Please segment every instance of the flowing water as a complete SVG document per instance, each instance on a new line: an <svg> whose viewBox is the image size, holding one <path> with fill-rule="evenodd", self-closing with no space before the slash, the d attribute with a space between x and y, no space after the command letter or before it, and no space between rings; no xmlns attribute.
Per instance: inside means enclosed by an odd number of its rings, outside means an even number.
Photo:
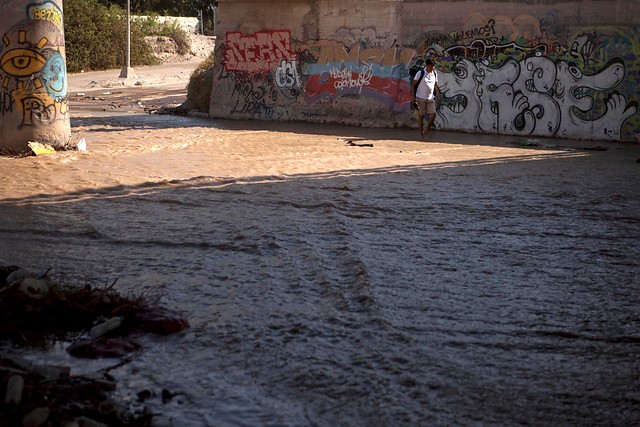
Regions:
<svg viewBox="0 0 640 427"><path fill-rule="evenodd" d="M506 139L442 133L434 144L409 140L414 132L220 121L165 116L88 114L71 120L75 131L88 139L89 153L68 152L47 158L0 159L5 191L0 203L0 264L15 264L41 271L51 267L75 280L106 284L117 280L117 290L156 297L162 305L184 312L192 325L188 332L168 337L144 337L144 350L111 373L118 379L117 399L138 410L137 392L149 389L155 396L143 404L177 426L631 426L640 423L640 165L637 145L610 144L607 151L581 150L579 141L554 149L524 149L505 144ZM344 146L346 138L374 143L374 147ZM162 389L177 395L163 403Z"/></svg>

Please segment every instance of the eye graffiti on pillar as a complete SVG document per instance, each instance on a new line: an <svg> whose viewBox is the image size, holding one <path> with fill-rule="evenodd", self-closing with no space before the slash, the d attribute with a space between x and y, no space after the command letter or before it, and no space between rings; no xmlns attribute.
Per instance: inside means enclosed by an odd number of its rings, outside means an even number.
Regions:
<svg viewBox="0 0 640 427"><path fill-rule="evenodd" d="M67 113L67 89L66 66L64 58L60 52L60 48L64 43L58 25L54 22L40 18L19 23L3 35L0 53L0 116L18 111L23 115L18 127L35 126L64 118ZM37 39L32 38L32 34L46 34ZM54 10L48 5L45 10ZM38 25L37 32L33 25Z"/></svg>
<svg viewBox="0 0 640 427"><path fill-rule="evenodd" d="M28 47L18 47L10 50L0 57L0 67L5 73L18 79L28 77L38 72L45 64L47 60L39 53L30 46ZM26 32L22 31L19 34L19 44L26 44ZM39 50L47 44L48 40L44 38L37 43L35 47ZM11 42L5 35L5 45L10 46Z"/></svg>

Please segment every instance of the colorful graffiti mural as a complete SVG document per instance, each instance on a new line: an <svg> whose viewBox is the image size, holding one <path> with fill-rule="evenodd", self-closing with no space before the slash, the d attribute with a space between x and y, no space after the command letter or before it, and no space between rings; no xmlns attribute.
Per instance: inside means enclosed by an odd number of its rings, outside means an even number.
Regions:
<svg viewBox="0 0 640 427"><path fill-rule="evenodd" d="M379 101L396 112L400 112L406 109L410 100L409 88L407 79L406 64L414 53L412 49L400 50L394 47L389 49L367 48L359 44L348 46L338 42L330 42L324 41L319 48L314 62L309 64L304 71L306 79L305 100L309 105L322 100L334 100L344 96L355 95L368 97Z"/></svg>
<svg viewBox="0 0 640 427"><path fill-rule="evenodd" d="M53 123L60 121L64 140L68 132L67 82L62 19L62 12L56 3L47 2L27 4L24 19L3 33L0 48L0 119L5 123L14 118L19 118L14 123L16 132L22 129L49 126ZM2 130L6 135L13 132L5 125ZM12 139L5 135L6 140ZM55 143L60 141L47 141Z"/></svg>
<svg viewBox="0 0 640 427"><path fill-rule="evenodd" d="M629 139L622 135L625 122L638 112L638 101L630 98L637 92L624 90L622 86L626 80L637 81L637 70L629 74L626 64L630 58L633 69L639 66L633 54L606 49L606 54L599 49L603 42L616 40L624 33L624 44L629 47L628 32L621 33L613 29L599 29L601 36L594 30L586 29L579 32L564 46L556 41L541 43L543 31L534 29L514 42L492 39L493 44L488 44L486 40L476 39L464 45L443 46L436 43L422 44L418 50L418 56L431 57L439 62L441 86L444 97L443 105L438 114L437 127L482 132L579 138L588 133L589 138L607 140ZM495 22L491 22L489 28L495 28ZM441 43L444 38L435 38Z"/></svg>
<svg viewBox="0 0 640 427"><path fill-rule="evenodd" d="M226 114L266 119L323 120L333 114L335 122L362 124L371 115L396 125L414 126L416 118L410 109L408 70L417 58L431 58L436 61L443 97L436 122L436 128L488 133L611 140L635 140L639 127L637 87L640 83L640 41L637 28L585 27L571 34L554 35L545 26L545 20L524 14L512 20L503 16L487 19L479 14L471 14L459 30L425 33L416 47L368 47L364 41L347 46L340 41L330 40L297 41L293 39L289 30L264 31L251 34L227 33L222 58L223 68L219 76L226 95L232 99Z"/></svg>
<svg viewBox="0 0 640 427"><path fill-rule="evenodd" d="M368 49L358 44L347 48L343 43L325 40L303 43L292 40L289 31L278 30L252 34L228 33L225 38L227 43L222 52L222 67L220 79L226 82L223 86L225 93L233 100L228 114L265 119L281 118L292 119L307 119L311 117L322 117L324 113L316 113L306 110L325 101L334 101L349 96L364 96L376 99L396 113L404 111L410 100L405 68L406 64L414 53L415 49ZM296 104L303 108L292 108Z"/></svg>

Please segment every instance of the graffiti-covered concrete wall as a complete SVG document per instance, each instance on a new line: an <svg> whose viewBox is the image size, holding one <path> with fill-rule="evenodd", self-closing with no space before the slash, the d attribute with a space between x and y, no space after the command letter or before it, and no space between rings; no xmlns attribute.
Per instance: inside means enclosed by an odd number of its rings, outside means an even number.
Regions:
<svg viewBox="0 0 640 427"><path fill-rule="evenodd" d="M0 0L0 115L0 149L19 152L28 151L28 141L46 143L58 147L66 145L70 138L70 123L67 105L67 84L62 5L62 0L32 1Z"/></svg>
<svg viewBox="0 0 640 427"><path fill-rule="evenodd" d="M443 98L435 124L437 128L475 132L601 140L638 141L640 130L638 107L640 79L640 13L635 0L589 0L573 1L517 0L505 1L315 0L265 1L221 0L219 4L215 70L210 109L210 117L276 120L298 120L384 127L416 126L416 117L410 108L408 71L418 58L434 58Z"/></svg>

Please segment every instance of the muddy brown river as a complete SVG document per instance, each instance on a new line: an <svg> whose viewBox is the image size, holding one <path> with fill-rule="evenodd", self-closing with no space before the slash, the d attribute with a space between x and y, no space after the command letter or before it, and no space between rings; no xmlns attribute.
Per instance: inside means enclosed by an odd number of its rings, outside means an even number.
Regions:
<svg viewBox="0 0 640 427"><path fill-rule="evenodd" d="M118 291L145 295L186 314L192 327L181 335L143 338L144 350L111 372L119 382L115 398L137 411L143 405L156 414L156 426L631 426L640 424L640 159L639 145L433 132L432 141L415 141L416 130L366 129L293 123L241 122L145 114L135 109L135 95L130 108L72 108L73 137L87 139L88 151L22 158L0 158L0 265L15 264L42 272L50 268L74 282L101 284L116 282ZM69 359L62 350L42 357L69 364L78 372L119 361L89 362ZM136 393L150 390L154 397L140 404ZM163 403L163 388L176 396Z"/></svg>

